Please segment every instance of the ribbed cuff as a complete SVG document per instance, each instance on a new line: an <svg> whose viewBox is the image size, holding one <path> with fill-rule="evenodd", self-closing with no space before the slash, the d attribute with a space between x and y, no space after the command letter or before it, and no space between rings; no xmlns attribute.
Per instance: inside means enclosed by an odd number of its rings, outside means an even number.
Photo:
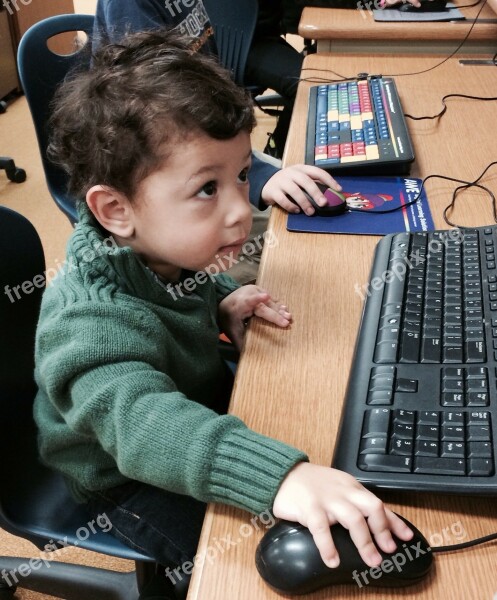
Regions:
<svg viewBox="0 0 497 600"><path fill-rule="evenodd" d="M241 426L228 433L219 445L211 463L211 474L205 491L210 501L232 504L257 514L272 508L275 496L285 476L298 463L309 459L304 452L278 441L255 432L247 428L240 422Z"/></svg>

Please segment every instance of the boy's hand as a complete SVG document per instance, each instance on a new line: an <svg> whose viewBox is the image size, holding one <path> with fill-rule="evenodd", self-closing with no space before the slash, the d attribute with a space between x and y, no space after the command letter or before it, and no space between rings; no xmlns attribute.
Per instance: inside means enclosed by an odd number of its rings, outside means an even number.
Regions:
<svg viewBox="0 0 497 600"><path fill-rule="evenodd" d="M281 327L288 327L292 316L288 311L286 306L271 298L270 294L256 285L244 285L225 297L219 304L219 322L222 330L230 339L239 351L241 349L245 330L246 320L255 315L275 324Z"/></svg>
<svg viewBox="0 0 497 600"><path fill-rule="evenodd" d="M372 541L371 533L380 548L387 553L393 553L396 548L392 533L402 540L407 541L412 538L413 532L371 492L362 486L353 476L338 470L308 463L299 463L287 474L276 495L273 506L273 513L278 518L299 522L310 530L322 558L326 565L333 568L339 565L339 557L330 532L330 525L339 523L349 531L352 539L365 563L371 567L381 565L382 558Z"/></svg>
<svg viewBox="0 0 497 600"><path fill-rule="evenodd" d="M291 213L298 213L302 210L309 215L314 214L315 210L306 196L303 189L312 197L319 206L324 206L327 200L314 182L318 181L338 191L342 189L329 173L315 166L298 164L280 170L269 179L263 188L261 195L262 199L268 206L276 204Z"/></svg>

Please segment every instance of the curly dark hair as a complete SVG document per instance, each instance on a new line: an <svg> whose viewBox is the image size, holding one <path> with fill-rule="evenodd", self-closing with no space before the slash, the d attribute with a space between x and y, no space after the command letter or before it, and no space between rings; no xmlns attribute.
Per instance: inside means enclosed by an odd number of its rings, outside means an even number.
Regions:
<svg viewBox="0 0 497 600"><path fill-rule="evenodd" d="M111 187L132 199L140 182L166 159L171 150L186 139L202 132L215 139L230 139L242 131L251 132L255 124L251 96L231 80L229 74L215 59L192 51L192 41L171 30L158 30L127 35L119 43L103 47L93 56L91 69L84 71L76 71L61 85L56 94L50 124L51 135L48 151L49 157L69 174L69 192L82 201L91 185L99 184Z"/></svg>

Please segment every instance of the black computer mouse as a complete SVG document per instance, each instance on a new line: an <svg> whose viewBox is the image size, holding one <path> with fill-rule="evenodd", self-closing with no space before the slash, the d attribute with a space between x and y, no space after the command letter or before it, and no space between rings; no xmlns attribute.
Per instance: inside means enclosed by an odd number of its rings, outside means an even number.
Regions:
<svg viewBox="0 0 497 600"><path fill-rule="evenodd" d="M347 203L344 195L340 192L316 181L316 184L327 200L327 204L323 206L319 206L310 195L304 191L309 201L315 209L314 215L323 216L333 216L341 214L345 212L347 208Z"/></svg>
<svg viewBox="0 0 497 600"><path fill-rule="evenodd" d="M405 519L401 517L414 532L413 538L407 542L394 538L397 544L396 552L387 554L379 550L383 560L380 566L371 568L364 563L351 539L348 530L338 524L331 527L332 536L340 557L340 565L336 568L328 568L322 560L309 530L298 523L281 521L269 530L259 543L256 553L256 566L261 577L274 589L285 594L306 594L329 585L340 584L352 584L359 588L371 586L378 587L401 587L418 582L428 574L432 566L433 556L428 542L420 532Z"/></svg>
<svg viewBox="0 0 497 600"><path fill-rule="evenodd" d="M405 2L399 6L399 10L405 12L437 12L444 11L446 8L447 0L421 0L421 6L419 7L413 6L412 4Z"/></svg>

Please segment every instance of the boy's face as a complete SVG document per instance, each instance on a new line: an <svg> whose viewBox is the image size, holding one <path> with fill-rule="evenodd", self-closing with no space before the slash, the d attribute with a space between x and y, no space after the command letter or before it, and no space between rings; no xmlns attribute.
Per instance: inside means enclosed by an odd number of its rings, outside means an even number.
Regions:
<svg viewBox="0 0 497 600"><path fill-rule="evenodd" d="M228 255L237 256L250 231L252 218L248 195L249 187L247 176L251 158L250 135L242 131L234 138L227 140L217 140L202 134L178 143L163 165L143 180L139 186L133 202L130 206L134 229L132 239L125 240L140 256L146 265L166 280L175 281L179 276L181 269L202 270L211 265L219 265L221 257Z"/></svg>

